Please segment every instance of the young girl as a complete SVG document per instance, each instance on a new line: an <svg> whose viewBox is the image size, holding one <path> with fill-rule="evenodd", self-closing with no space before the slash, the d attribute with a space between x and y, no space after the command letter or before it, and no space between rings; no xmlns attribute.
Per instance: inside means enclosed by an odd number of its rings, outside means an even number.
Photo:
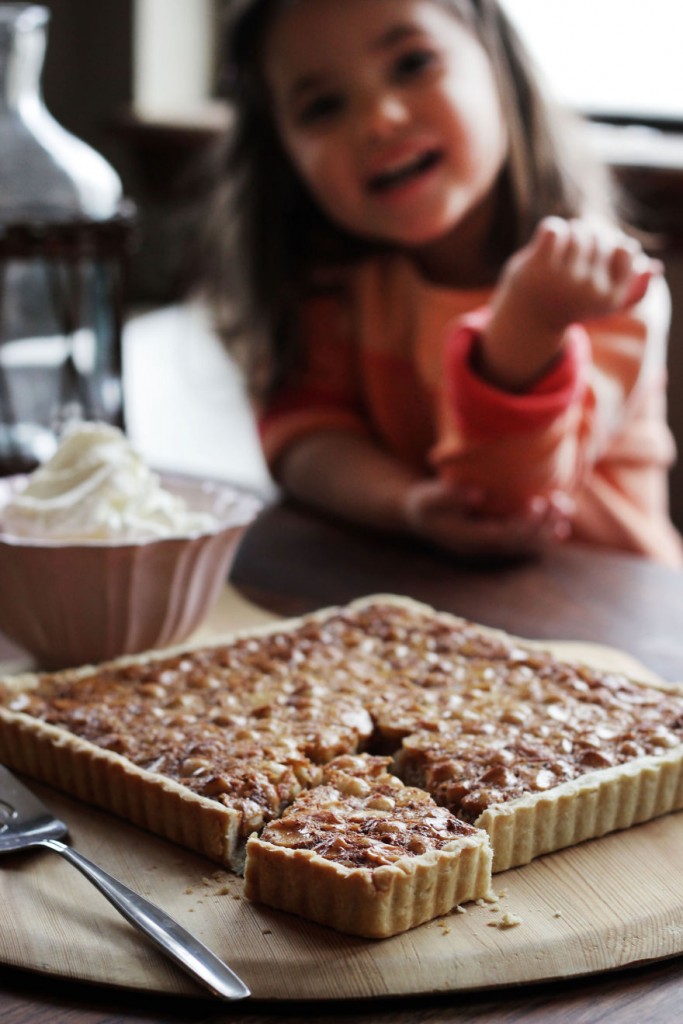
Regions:
<svg viewBox="0 0 683 1024"><path fill-rule="evenodd" d="M416 535L463 556L528 553L565 538L641 553L674 566L682 564L681 543L667 516L667 475L674 453L665 413L665 366L670 303L659 265L617 227L603 179L591 172L575 138L540 94L518 40L495 0L232 0L228 58L235 118L222 205L212 219L228 259L216 262L210 290L217 308L226 292L226 267L231 252L239 265L245 365L257 405L264 451L275 479L293 496L359 524Z"/></svg>

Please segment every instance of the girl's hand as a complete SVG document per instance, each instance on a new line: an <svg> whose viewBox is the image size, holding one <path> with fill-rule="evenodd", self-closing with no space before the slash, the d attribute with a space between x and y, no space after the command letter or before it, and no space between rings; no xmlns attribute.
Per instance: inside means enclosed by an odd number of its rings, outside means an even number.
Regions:
<svg viewBox="0 0 683 1024"><path fill-rule="evenodd" d="M511 259L503 274L503 286L518 291L518 301L527 300L530 314L545 327L563 330L571 323L601 318L618 312L642 298L653 275L661 270L659 262L651 259L643 252L638 242L609 225L581 220L566 221L556 217L548 217L540 223L531 241Z"/></svg>
<svg viewBox="0 0 683 1024"><path fill-rule="evenodd" d="M569 516L574 505L566 495L556 494L549 498L538 496L530 499L525 508L513 516L503 518L485 517L477 514L477 509L483 500L483 495L475 490L440 480L427 479L413 484L404 495L404 513L407 524L416 535L458 555L474 557L513 557L537 555L557 541L566 539L570 533Z"/></svg>
<svg viewBox="0 0 683 1024"><path fill-rule="evenodd" d="M637 242L607 224L550 217L540 223L531 241L510 259L504 270L492 304L492 315L478 354L480 372L494 384L512 390L522 390L547 368L562 349L566 329L573 323L598 319L617 313L643 298L653 277L661 272L661 263L646 256Z"/></svg>

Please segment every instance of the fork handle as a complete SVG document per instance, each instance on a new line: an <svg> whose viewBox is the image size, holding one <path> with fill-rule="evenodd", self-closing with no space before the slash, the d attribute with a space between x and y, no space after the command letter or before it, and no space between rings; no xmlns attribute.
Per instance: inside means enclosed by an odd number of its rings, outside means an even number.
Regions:
<svg viewBox="0 0 683 1024"><path fill-rule="evenodd" d="M131 924L142 932L179 965L217 995L230 1000L238 1000L251 995L250 990L235 973L203 944L177 922L158 907L126 886L73 848L57 840L44 838L39 844L60 854L80 871Z"/></svg>

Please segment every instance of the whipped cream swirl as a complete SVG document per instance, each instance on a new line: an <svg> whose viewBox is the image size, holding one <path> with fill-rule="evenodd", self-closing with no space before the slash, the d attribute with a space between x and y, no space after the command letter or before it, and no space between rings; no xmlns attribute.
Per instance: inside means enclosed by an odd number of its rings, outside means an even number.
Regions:
<svg viewBox="0 0 683 1024"><path fill-rule="evenodd" d="M31 474L24 489L13 495L1 513L3 532L21 537L62 541L116 541L125 543L164 537L189 535L211 531L219 525L217 519L208 513L190 510L182 499L163 488L160 478L150 470L122 432L116 428L102 423L79 423L66 431L54 456Z"/></svg>

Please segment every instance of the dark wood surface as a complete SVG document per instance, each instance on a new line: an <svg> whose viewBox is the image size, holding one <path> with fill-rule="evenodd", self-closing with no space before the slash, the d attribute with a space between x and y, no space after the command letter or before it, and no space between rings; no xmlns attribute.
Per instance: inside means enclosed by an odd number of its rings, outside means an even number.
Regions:
<svg viewBox="0 0 683 1024"><path fill-rule="evenodd" d="M249 531L232 572L232 583L248 598L276 612L289 616L375 592L403 593L486 624L534 639L570 639L606 644L627 651L667 680L683 680L683 575L631 557L567 545L540 560L502 566L470 566L428 549L351 530L284 504L267 510ZM238 1024L314 1022L374 1024L441 1024L454 1021L539 1022L546 1024L668 1024L679 1019L683 984L683 957L575 981L477 994L338 1004L221 1004L209 998L163 998L63 982L16 970L0 969L0 1023L5 1024L160 1024L232 1021ZM8 654L0 639L0 660Z"/></svg>

